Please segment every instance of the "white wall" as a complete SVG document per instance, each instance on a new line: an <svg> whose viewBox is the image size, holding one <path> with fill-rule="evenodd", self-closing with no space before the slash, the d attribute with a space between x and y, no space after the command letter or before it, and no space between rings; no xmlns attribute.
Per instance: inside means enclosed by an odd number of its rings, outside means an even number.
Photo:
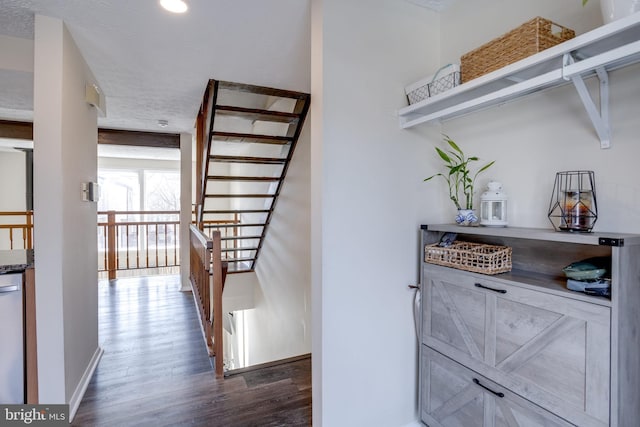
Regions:
<svg viewBox="0 0 640 427"><path fill-rule="evenodd" d="M253 272L234 274L227 274L225 282L225 287L223 295L223 312L228 313L239 310L246 310L255 308L255 290L260 286L255 271Z"/></svg>
<svg viewBox="0 0 640 427"><path fill-rule="evenodd" d="M191 289L190 280L190 264L189 260L190 254L190 245L188 244L190 237L190 227L192 219L192 207L191 203L192 197L192 183L191 179L192 173L192 151L193 134L182 133L180 136L180 180L181 178L180 195L180 238L181 244L180 253L181 291L188 291Z"/></svg>
<svg viewBox="0 0 640 427"><path fill-rule="evenodd" d="M418 231L420 223L440 221L437 189L422 182L430 164L436 165L425 137L438 138L439 130L400 130L395 110L405 105L404 86L435 71L439 65L439 18L437 14L402 1L378 0L324 0L314 2L312 20L312 207L313 359L314 425L339 426L402 426L416 420L417 354L412 312L412 293L406 286L416 283L418 275Z"/></svg>
<svg viewBox="0 0 640 427"><path fill-rule="evenodd" d="M323 426L323 397L324 393L322 376L324 359L322 346L323 338L322 312L324 307L322 295L322 188L323 164L322 152L323 128L323 69L323 53L324 11L322 0L311 0L311 6L310 61L311 93L309 117L309 122L311 137L310 155L313 160L310 165L311 180L310 185L311 224L310 235L310 262L312 310L311 314L312 330L312 418L316 426Z"/></svg>
<svg viewBox="0 0 640 427"><path fill-rule="evenodd" d="M0 69L12 70L26 72L33 72L34 60L34 44L32 40L0 35L0 49L3 53L0 57Z"/></svg>
<svg viewBox="0 0 640 427"><path fill-rule="evenodd" d="M256 364L304 354L311 352L311 314L310 245L310 142L308 126L305 126L299 139L276 205L256 267L258 283L254 296L255 309L247 311L245 320L251 335L251 346L249 350L249 364Z"/></svg>
<svg viewBox="0 0 640 427"><path fill-rule="evenodd" d="M26 157L25 153L21 151L5 150L0 150L0 211L26 211ZM0 218L0 222L10 219L6 217ZM18 219L24 222L24 217Z"/></svg>
<svg viewBox="0 0 640 427"><path fill-rule="evenodd" d="M310 206L310 148L309 117L307 117L279 195L256 266L256 273L228 275L225 287L225 307L238 303L246 305L252 304L253 309L244 311L244 325L249 337L244 363L253 365L300 355L311 353ZM286 135L289 124L237 120L233 123L224 120L224 128L235 126L234 131L273 135ZM251 165L231 164L229 170L230 175L265 176L279 176L280 167L271 165ZM250 144L245 146L245 152L233 154L263 157L282 157L287 147L270 144ZM288 87L308 92L310 84L310 59L302 57L296 68L296 75L301 79L288 82ZM257 183L235 182L230 184L231 191L241 193L264 193L273 192L275 183ZM270 97L264 99L264 105L252 105L252 107L281 111L293 111L296 101L288 98ZM232 202L232 209L268 209L270 201L245 199L237 199ZM261 222L266 214L242 214L242 221L249 223ZM231 288L242 284L242 290L253 289L253 295L246 299L241 291L233 294ZM297 24L310 29L310 7ZM240 232L247 235L261 234L261 227L250 229L244 227ZM302 38L295 43L307 45L311 40ZM247 100L263 100L254 96L246 96ZM216 175L220 173L220 164L215 164Z"/></svg>
<svg viewBox="0 0 640 427"><path fill-rule="evenodd" d="M163 170L179 171L181 167L181 162L174 160L142 159L110 157L109 157L98 157L98 169L119 169L136 170L140 169Z"/></svg>
<svg viewBox="0 0 640 427"><path fill-rule="evenodd" d="M637 142L637 136L640 132L640 66L636 65L610 73L612 146L609 150L599 149L599 141L575 90L571 85L538 94L495 108L444 123L441 129L471 153L497 162L485 176L483 183L491 177L502 181L509 196L509 223L516 226L551 227L547 213L556 172L568 170L594 170L598 204L598 220L594 230L640 233L640 187L638 183L637 160L640 156L640 146ZM579 2L558 2L554 0L531 2L523 0L513 1L487 0L480 4L470 1L460 1L442 15L442 27L451 29L448 37L442 37L442 52L452 52L458 55L500 34L488 34L483 23L492 22L493 17L500 16L495 26L514 28L532 16L539 15L575 29L578 35L602 24L597 2L590 2L584 10ZM589 84L597 102L597 79L591 78ZM452 213L452 207L447 207L447 213ZM474 36L482 32L483 38ZM425 128L438 127L425 124Z"/></svg>
<svg viewBox="0 0 640 427"><path fill-rule="evenodd" d="M0 212L24 212L26 209L26 156L24 152L15 150L5 149L0 149ZM0 250L7 250L11 248L10 233L10 229L0 229ZM23 214L22 216L0 216L0 224L24 224L26 219ZM23 231L16 228L13 232L13 249L19 249L23 248Z"/></svg>
<svg viewBox="0 0 640 427"><path fill-rule="evenodd" d="M538 0L534 1L526 0L484 0L480 2L473 0L455 0L441 15L442 32L441 37L441 63L445 64L451 62L460 63L460 56L509 31L537 16L549 19L557 24L573 29L578 35L603 24L598 1L590 0L584 8L580 0Z"/></svg>
<svg viewBox="0 0 640 427"><path fill-rule="evenodd" d="M36 15L35 22L34 106L34 206L38 347L39 398L42 403L67 403L82 397L78 387L98 350L97 307L97 270L96 203L81 201L81 182L97 181L97 113L84 100L85 83L95 81L68 31L61 20Z"/></svg>

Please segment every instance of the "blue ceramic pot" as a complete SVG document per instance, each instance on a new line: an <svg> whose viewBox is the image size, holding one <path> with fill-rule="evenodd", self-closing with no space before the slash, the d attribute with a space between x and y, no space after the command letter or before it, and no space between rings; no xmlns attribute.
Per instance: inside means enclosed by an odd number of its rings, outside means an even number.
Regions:
<svg viewBox="0 0 640 427"><path fill-rule="evenodd" d="M478 225L478 218L475 212L475 210L471 209L459 209L455 220L458 225L471 226Z"/></svg>

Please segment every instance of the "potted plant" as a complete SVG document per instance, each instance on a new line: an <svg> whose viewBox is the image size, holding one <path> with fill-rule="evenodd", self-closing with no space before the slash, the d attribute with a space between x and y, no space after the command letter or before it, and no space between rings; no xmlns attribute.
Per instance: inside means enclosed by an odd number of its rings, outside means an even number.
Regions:
<svg viewBox="0 0 640 427"><path fill-rule="evenodd" d="M445 152L445 151L437 147L435 149L447 168L447 173L437 173L423 180L426 182L437 176L441 177L446 181L449 193L449 197L453 202L458 210L456 221L459 224L472 225L478 221L477 215L475 214L473 206L474 188L476 180L479 174L493 165L495 161L491 161L480 168L474 173L472 170L472 164L480 159L475 156L467 157L457 144L450 138L444 134L444 140L451 149Z"/></svg>

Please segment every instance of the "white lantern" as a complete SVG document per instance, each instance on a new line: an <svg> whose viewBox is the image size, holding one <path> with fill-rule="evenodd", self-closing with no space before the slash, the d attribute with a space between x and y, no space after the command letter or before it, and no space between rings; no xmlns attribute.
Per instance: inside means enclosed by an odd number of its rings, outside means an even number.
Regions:
<svg viewBox="0 0 640 427"><path fill-rule="evenodd" d="M481 194L480 224L486 226L503 227L507 225L507 195L502 190L502 184L498 182L492 181L487 184L488 190Z"/></svg>

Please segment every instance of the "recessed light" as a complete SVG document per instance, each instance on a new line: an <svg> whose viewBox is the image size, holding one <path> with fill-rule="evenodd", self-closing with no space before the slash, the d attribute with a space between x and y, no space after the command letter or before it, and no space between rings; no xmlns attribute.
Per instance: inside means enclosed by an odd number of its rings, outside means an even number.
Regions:
<svg viewBox="0 0 640 427"><path fill-rule="evenodd" d="M160 0L160 5L165 9L170 12L175 13L183 13L187 11L188 7L187 3L183 0Z"/></svg>
<svg viewBox="0 0 640 427"><path fill-rule="evenodd" d="M162 128L166 128L168 125L169 124L168 120L162 119L161 119L157 121L158 125L158 126Z"/></svg>

